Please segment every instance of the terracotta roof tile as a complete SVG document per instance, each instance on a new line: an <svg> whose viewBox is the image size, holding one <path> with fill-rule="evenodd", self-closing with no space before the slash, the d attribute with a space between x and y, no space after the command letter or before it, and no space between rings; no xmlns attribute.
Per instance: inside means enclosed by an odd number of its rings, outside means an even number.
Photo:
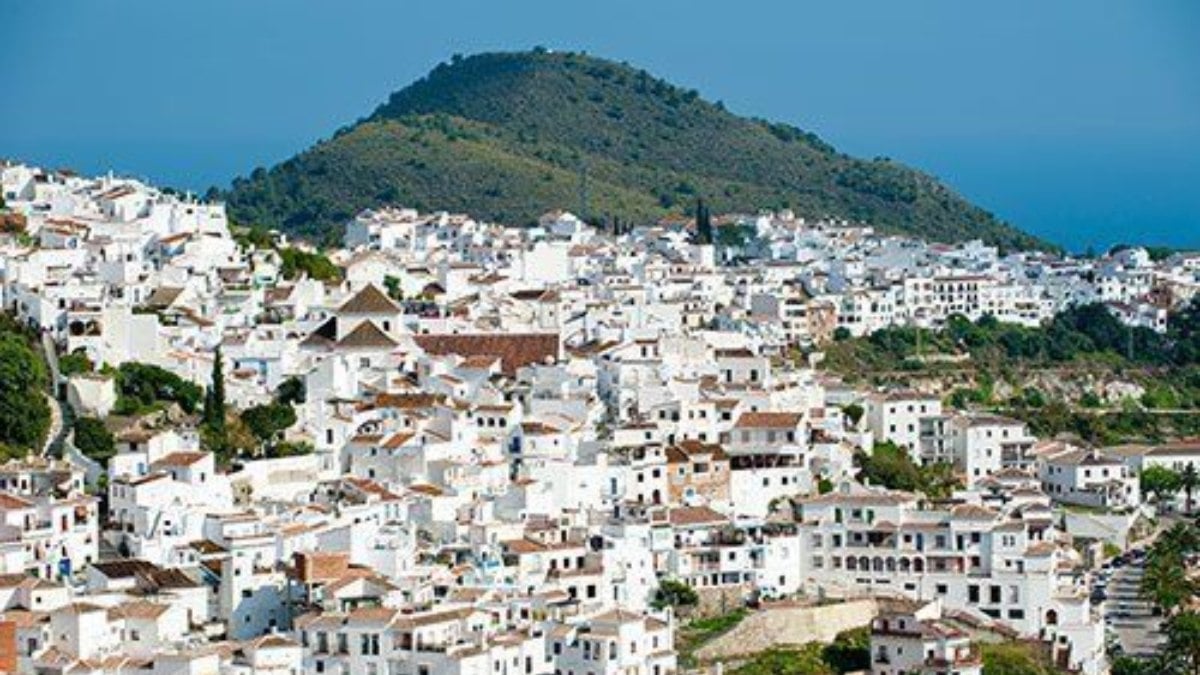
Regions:
<svg viewBox="0 0 1200 675"><path fill-rule="evenodd" d="M384 292L372 284L368 284L346 302L337 310L339 314L347 315L362 314L398 314L401 310Z"/></svg>
<svg viewBox="0 0 1200 675"><path fill-rule="evenodd" d="M740 415L735 427L739 428L795 429L803 419L802 413L788 412L745 412Z"/></svg>
<svg viewBox="0 0 1200 675"><path fill-rule="evenodd" d="M455 354L463 357L492 356L500 358L503 372L509 375L515 374L517 368L559 359L559 336L555 333L504 334L500 333L476 333L472 334L436 334L414 335L413 340L427 353L433 355Z"/></svg>
<svg viewBox="0 0 1200 675"><path fill-rule="evenodd" d="M336 344L339 349L377 348L391 349L398 343L380 329L371 321L363 321L349 334L344 337Z"/></svg>

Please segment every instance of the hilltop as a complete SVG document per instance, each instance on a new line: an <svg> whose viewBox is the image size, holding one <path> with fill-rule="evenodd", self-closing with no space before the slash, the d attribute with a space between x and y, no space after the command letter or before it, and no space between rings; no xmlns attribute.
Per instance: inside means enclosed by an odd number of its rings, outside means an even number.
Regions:
<svg viewBox="0 0 1200 675"><path fill-rule="evenodd" d="M813 134L788 125L740 117L690 91L633 67L581 54L536 51L456 57L436 67L428 76L397 92L369 116L283 163L236 180L225 196L236 221L319 235L330 233L360 209L391 202L423 209L449 209L512 224L526 224L553 207L580 210L585 185L590 220L648 222L667 215L689 213L697 197L703 197L715 213L787 208L809 217L829 216L867 222L886 229L943 241L981 238L1008 248L1045 246L963 199L931 176L886 159L860 160L842 154Z"/></svg>

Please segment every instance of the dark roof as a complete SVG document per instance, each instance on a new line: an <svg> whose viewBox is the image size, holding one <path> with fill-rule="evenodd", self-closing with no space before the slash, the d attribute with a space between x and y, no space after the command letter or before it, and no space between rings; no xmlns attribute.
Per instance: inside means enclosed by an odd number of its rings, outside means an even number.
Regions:
<svg viewBox="0 0 1200 675"><path fill-rule="evenodd" d="M713 460L719 461L729 459L721 445L715 444L710 444L688 439L680 442L666 449L667 458L669 463L679 463L689 461L693 456L709 454Z"/></svg>
<svg viewBox="0 0 1200 675"><path fill-rule="evenodd" d="M544 363L548 360L557 360L559 356L559 337L557 333L497 334L429 334L413 336L414 341L427 353L433 355L455 354L463 357L482 356L495 356L500 358L502 371L506 374L513 375L519 367Z"/></svg>
<svg viewBox="0 0 1200 675"><path fill-rule="evenodd" d="M353 331L337 342L337 348L382 348L389 349L396 346L396 342L379 328L370 320L361 322Z"/></svg>
<svg viewBox="0 0 1200 675"><path fill-rule="evenodd" d="M385 293L372 284L368 284L338 309L338 314L398 314L401 310Z"/></svg>
<svg viewBox="0 0 1200 675"><path fill-rule="evenodd" d="M146 577L146 585L155 589L190 588L195 588L201 585L191 578L183 571L177 568L171 568L169 569L162 569L152 573Z"/></svg>
<svg viewBox="0 0 1200 675"><path fill-rule="evenodd" d="M108 578L113 579L131 578L137 576L149 576L160 572L160 567L151 562L138 559L126 559L113 561L92 563L92 567Z"/></svg>
<svg viewBox="0 0 1200 675"><path fill-rule="evenodd" d="M185 290L181 287L158 287L145 302L146 307L157 309L163 309L171 306Z"/></svg>
<svg viewBox="0 0 1200 675"><path fill-rule="evenodd" d="M325 348L331 346L337 338L337 321L336 317L331 317L299 343L301 347L308 347Z"/></svg>

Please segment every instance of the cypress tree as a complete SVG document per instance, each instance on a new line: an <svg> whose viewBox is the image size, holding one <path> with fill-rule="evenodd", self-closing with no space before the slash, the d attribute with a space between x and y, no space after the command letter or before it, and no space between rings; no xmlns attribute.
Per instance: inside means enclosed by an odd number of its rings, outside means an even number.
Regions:
<svg viewBox="0 0 1200 675"><path fill-rule="evenodd" d="M702 198L697 198L696 211L696 243L703 245L711 245L713 242L712 226L710 213Z"/></svg>
<svg viewBox="0 0 1200 675"><path fill-rule="evenodd" d="M215 352L212 369L211 382L206 392L203 422L211 433L218 446L223 449L225 445L226 437L225 410L226 406L225 395L225 385L223 373L223 358L219 346Z"/></svg>

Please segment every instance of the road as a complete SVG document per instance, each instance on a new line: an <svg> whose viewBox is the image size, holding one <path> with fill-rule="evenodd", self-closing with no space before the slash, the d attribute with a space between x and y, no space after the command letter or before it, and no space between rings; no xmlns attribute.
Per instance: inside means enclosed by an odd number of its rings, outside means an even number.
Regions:
<svg viewBox="0 0 1200 675"><path fill-rule="evenodd" d="M1106 624L1115 636L1124 653L1133 656L1153 656L1161 652L1165 639L1161 632L1161 619L1152 615L1150 602L1140 597L1140 586L1144 571L1142 562L1134 562L1115 569L1108 582L1107 597L1103 606Z"/></svg>

